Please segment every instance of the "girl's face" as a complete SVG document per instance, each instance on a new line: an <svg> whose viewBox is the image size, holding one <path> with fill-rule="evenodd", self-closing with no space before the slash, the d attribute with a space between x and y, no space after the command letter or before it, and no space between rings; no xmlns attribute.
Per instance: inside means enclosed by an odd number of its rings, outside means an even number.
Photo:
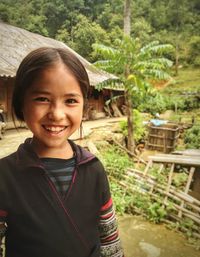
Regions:
<svg viewBox="0 0 200 257"><path fill-rule="evenodd" d="M33 145L36 152L40 157L57 157L63 158L68 157L68 154L71 148L67 140L80 126L82 120L84 100L79 84L74 76L64 65L63 63L58 63L54 66L49 68L42 72L42 74L38 77L27 91L25 95L23 111L24 119L27 125L33 134Z"/></svg>

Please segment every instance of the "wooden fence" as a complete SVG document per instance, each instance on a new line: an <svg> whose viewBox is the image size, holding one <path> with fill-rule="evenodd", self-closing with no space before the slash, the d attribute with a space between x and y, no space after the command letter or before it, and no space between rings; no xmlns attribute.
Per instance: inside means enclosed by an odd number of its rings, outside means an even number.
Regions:
<svg viewBox="0 0 200 257"><path fill-rule="evenodd" d="M169 212L166 218L171 222L178 223L182 224L184 220L190 221L188 227L179 227L183 230L192 234L193 237L200 239L200 201L194 197L190 195L191 191L191 184L193 183L194 173L198 172L197 167L200 167L200 156L188 156L169 154L160 154L153 156L149 157L149 161L143 171L136 169L128 169L123 182L120 183L124 186L133 192L140 190L143 194L148 194L154 200L160 202L163 207L166 208L171 204L173 205L173 209ZM180 168L184 170L185 176L185 181L181 188L177 188L174 184L175 175L179 173ZM160 181L159 177L163 176L165 173L165 181ZM134 178L135 183L130 183L131 179L129 178ZM150 173L154 169L154 174Z"/></svg>

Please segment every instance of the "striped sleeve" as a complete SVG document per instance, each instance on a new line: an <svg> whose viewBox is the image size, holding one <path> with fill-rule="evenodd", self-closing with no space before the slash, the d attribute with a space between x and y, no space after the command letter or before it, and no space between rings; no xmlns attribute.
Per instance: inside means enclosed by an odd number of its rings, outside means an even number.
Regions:
<svg viewBox="0 0 200 257"><path fill-rule="evenodd" d="M3 243L3 239L5 235L6 229L6 222L7 212L3 210L0 209L0 257L4 256L3 255L3 250L4 248Z"/></svg>
<svg viewBox="0 0 200 257"><path fill-rule="evenodd" d="M102 207L100 213L100 220L99 227L101 246L101 257L123 257L123 250L121 246L120 238L119 237L117 223L115 213L113 206L112 199L110 198L107 203L103 206Z"/></svg>

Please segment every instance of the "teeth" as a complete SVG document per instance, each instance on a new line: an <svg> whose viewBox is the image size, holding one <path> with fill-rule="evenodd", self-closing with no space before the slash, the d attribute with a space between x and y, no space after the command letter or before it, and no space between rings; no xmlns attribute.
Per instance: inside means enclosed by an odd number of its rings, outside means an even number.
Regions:
<svg viewBox="0 0 200 257"><path fill-rule="evenodd" d="M47 131L56 132L60 132L66 128L64 127L60 128L62 127L49 127L45 126L45 129L49 130Z"/></svg>

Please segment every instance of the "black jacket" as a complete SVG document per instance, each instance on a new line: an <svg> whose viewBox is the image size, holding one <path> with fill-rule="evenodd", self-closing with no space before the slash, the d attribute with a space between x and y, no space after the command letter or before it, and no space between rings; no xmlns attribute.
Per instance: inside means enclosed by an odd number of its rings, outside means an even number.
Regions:
<svg viewBox="0 0 200 257"><path fill-rule="evenodd" d="M100 257L100 243L98 227L100 208L107 202L110 197L110 193L107 178L103 166L97 158L82 148L70 142L76 154L76 165L72 180L71 185L65 198L60 197L51 181L46 175L44 168L38 157L33 151L28 141L21 145L16 152L0 160L0 220L4 219L8 225L6 233L6 257Z"/></svg>

